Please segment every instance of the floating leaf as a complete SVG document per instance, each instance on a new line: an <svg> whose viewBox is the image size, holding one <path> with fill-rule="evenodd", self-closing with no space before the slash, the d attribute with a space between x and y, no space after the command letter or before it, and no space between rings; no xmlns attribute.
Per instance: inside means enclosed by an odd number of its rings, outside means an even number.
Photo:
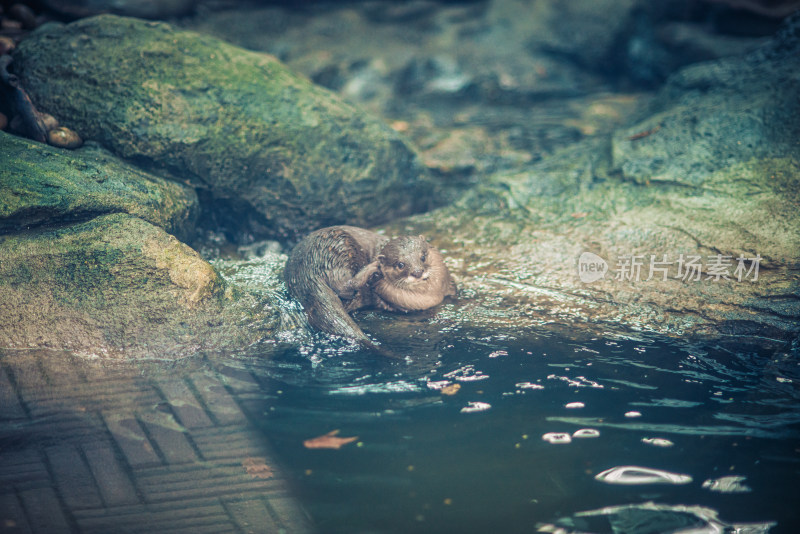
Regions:
<svg viewBox="0 0 800 534"><path fill-rule="evenodd" d="M442 395L446 395L451 396L456 394L460 389L461 385L456 383L454 384L448 385L441 388L440 392Z"/></svg>
<svg viewBox="0 0 800 534"><path fill-rule="evenodd" d="M306 448L311 449L339 449L344 445L356 441L359 437L343 437L345 438L336 437L340 430L333 430L327 434L306 440L303 443Z"/></svg>

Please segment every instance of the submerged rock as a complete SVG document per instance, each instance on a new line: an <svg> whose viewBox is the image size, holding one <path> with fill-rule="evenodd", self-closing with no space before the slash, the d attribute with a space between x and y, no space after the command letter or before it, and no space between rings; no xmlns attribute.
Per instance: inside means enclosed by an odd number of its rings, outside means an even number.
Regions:
<svg viewBox="0 0 800 534"><path fill-rule="evenodd" d="M368 226L429 207L432 189L413 150L391 128L359 111L333 94L292 73L272 56L247 51L208 36L177 30L168 25L103 14L64 26L49 25L35 32L14 51L14 69L37 107L57 116L62 123L115 153L152 169L166 169L202 190L209 210L233 212L244 227L237 230L257 236L295 237L317 227L343 222Z"/></svg>

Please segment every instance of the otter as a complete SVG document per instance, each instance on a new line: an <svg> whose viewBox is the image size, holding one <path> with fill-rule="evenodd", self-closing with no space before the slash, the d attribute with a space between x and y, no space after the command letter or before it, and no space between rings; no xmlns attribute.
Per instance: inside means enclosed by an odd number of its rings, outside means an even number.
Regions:
<svg viewBox="0 0 800 534"><path fill-rule="evenodd" d="M456 286L438 250L427 243L423 236L404 236L391 239L361 228L350 226L334 226L315 231L303 238L291 252L285 267L285 277L290 294L302 304L312 328L356 340L370 347L376 347L350 317L349 312L364 308L376 308L396 312L407 312L429 309L441 303L445 297L456 294Z"/></svg>
<svg viewBox="0 0 800 534"><path fill-rule="evenodd" d="M375 277L372 284L372 296L374 300L370 302L383 309L398 312L406 312L426 310L441 303L446 296L456 296L456 286L445 264L441 253L434 247L428 244L424 236L402 236L390 240L382 247L378 256L379 268L382 276Z"/></svg>

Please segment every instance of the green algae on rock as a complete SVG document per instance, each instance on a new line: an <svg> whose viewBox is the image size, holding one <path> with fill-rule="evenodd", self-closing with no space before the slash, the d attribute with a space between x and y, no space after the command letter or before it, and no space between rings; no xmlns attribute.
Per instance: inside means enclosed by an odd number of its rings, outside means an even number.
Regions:
<svg viewBox="0 0 800 534"><path fill-rule="evenodd" d="M230 289L212 267L193 250L159 228L130 215L118 213L98 217L85 222L57 228L40 228L15 235L0 236L0 346L12 348L41 347L64 349L86 354L109 356L172 358L193 354L205 348L240 348L257 340L260 332L274 326L270 308L262 308L257 329L241 323L243 315Z"/></svg>
<svg viewBox="0 0 800 534"><path fill-rule="evenodd" d="M107 213L124 212L142 219L180 237L189 236L197 217L198 203L196 192L190 187L152 175L125 163L98 147L85 147L76 151L60 150L0 131L0 151L4 156L4 162L0 170L0 232L14 231L43 224L54 225L88 219Z"/></svg>
<svg viewBox="0 0 800 534"><path fill-rule="evenodd" d="M377 224L428 207L431 185L413 150L387 125L361 112L332 93L291 72L272 56L251 52L207 36L177 30L166 24L102 14L64 26L50 25L39 29L19 45L14 54L14 67L36 106L57 116L62 123L123 157L152 168L163 168L199 187L210 191L213 201L223 200L244 216L255 213L254 232L287 238L320 226L343 222L359 225Z"/></svg>

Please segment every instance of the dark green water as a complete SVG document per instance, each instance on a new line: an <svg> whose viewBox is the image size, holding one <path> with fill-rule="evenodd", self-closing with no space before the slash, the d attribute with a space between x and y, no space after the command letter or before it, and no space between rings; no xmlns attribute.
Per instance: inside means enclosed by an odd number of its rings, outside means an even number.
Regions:
<svg viewBox="0 0 800 534"><path fill-rule="evenodd" d="M749 523L747 532L800 532L800 510L797 506L800 475L800 373L796 348L732 341L724 346L697 346L615 335L582 343L537 334L524 341L495 341L464 335L465 342L404 361L388 363L360 353L302 355L292 350L269 362L254 359L246 365L270 395L262 428L295 481L297 493L324 533L400 532L531 532L564 528L564 532L669 532L692 527L699 532L733 532ZM626 465L665 471L657 482L632 485L596 480L598 473ZM337 450L305 449L302 441L334 430L359 439ZM572 438L571 443L550 443L541 437L551 432L571 434L580 429L597 429L598 437ZM443 395L438 389L444 384L459 384L456 395ZM663 480L670 475L683 475L679 484ZM580 513L616 506L594 516ZM646 442L654 437L668 442Z"/></svg>
<svg viewBox="0 0 800 534"><path fill-rule="evenodd" d="M397 316L383 332L392 351L410 356L393 361L366 353L340 350L328 343L253 346L247 354L203 354L178 362L114 362L49 351L3 351L0 361L0 532L302 532L306 521L292 499L298 498L319 533L515 533L519 532L666 533L799 533L798 484L800 480L800 379L798 348L768 340L733 340L722 345L705 346L611 333L583 342L540 330L513 332L516 337L463 330L441 334L442 320L413 323L413 346L399 342L409 334ZM307 449L304 441L337 430L340 437L358 437L338 449ZM553 443L542 438L553 432L570 443Z"/></svg>

